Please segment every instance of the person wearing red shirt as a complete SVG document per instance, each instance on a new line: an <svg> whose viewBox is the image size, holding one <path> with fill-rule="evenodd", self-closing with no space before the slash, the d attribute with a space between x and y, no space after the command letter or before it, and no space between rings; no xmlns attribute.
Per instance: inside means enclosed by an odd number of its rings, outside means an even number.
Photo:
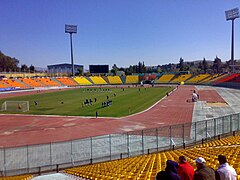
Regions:
<svg viewBox="0 0 240 180"><path fill-rule="evenodd" d="M182 180L193 180L194 174L194 168L187 162L187 158L184 156L180 156L179 159L178 171L178 175L180 176Z"/></svg>

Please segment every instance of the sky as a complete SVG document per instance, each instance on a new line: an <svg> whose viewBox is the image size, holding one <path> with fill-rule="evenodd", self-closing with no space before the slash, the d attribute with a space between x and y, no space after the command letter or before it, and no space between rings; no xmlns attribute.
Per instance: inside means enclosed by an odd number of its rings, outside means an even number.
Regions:
<svg viewBox="0 0 240 180"><path fill-rule="evenodd" d="M205 57L208 60L213 60L217 56L224 61L229 60L231 56L230 52L231 44L231 21L226 21L225 15L225 11L236 7L240 8L240 0L0 0L0 51L9 56L14 57L20 60L19 65L23 64L46 68L49 65L63 63L71 63L70 46L70 38L69 34L65 33L65 24L77 25L77 34L73 34L73 45L74 63L84 65L84 69L88 69L89 64L107 64L111 67L115 64L119 67L127 67L144 61L146 66L161 65L171 63L178 63L181 56L186 61L201 60ZM235 59L240 59L240 18L235 20Z"/></svg>

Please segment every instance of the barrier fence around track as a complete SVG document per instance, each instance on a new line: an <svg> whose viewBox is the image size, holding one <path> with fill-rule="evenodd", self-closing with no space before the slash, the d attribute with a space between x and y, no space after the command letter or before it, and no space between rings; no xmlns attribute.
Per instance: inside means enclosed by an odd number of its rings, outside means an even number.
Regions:
<svg viewBox="0 0 240 180"><path fill-rule="evenodd" d="M58 172L58 170L66 168L94 163L113 160L140 155L176 148L180 148L203 141L240 130L240 113L234 114L212 119L185 124L175 125L129 132L122 134L112 134L69 141L35 145L10 148L0 148L0 175L5 176L22 174L27 173L36 173L41 174L41 172L54 171Z"/></svg>

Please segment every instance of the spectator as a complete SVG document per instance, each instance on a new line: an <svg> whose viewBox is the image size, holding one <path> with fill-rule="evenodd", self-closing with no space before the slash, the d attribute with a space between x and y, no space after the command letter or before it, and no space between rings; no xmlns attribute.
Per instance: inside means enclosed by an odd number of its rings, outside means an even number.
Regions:
<svg viewBox="0 0 240 180"><path fill-rule="evenodd" d="M194 168L187 162L187 158L184 156L180 156L179 159L178 171L178 175L180 176L182 180L193 180L194 174Z"/></svg>
<svg viewBox="0 0 240 180"><path fill-rule="evenodd" d="M194 174L194 180L215 180L215 174L214 170L210 168L205 165L206 162L204 158L200 157L199 156L196 160L196 163L197 169Z"/></svg>
<svg viewBox="0 0 240 180"><path fill-rule="evenodd" d="M177 173L177 169L178 165L177 162L171 160L167 160L166 165L167 165L165 169L165 171L161 171L157 174L156 179L157 180L181 180L180 176Z"/></svg>
<svg viewBox="0 0 240 180"><path fill-rule="evenodd" d="M219 154L218 159L220 165L216 171L216 180L237 180L237 174L234 168L230 166L229 165L227 162L226 156L222 155L220 155Z"/></svg>

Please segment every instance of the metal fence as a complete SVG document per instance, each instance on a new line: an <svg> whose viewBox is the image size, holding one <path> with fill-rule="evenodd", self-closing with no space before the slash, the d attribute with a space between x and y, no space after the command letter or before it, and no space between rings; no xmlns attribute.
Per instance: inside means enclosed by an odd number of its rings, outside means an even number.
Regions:
<svg viewBox="0 0 240 180"><path fill-rule="evenodd" d="M186 124L175 125L129 132L122 134L113 134L82 139L64 142L52 143L27 146L11 148L0 148L0 172L3 176L10 175L14 175L26 173L40 173L44 171L53 171L64 168L93 163L106 161L156 152L173 148L184 147L187 145L197 143L197 142L235 131L240 130L240 114L238 113L208 120L195 122Z"/></svg>

